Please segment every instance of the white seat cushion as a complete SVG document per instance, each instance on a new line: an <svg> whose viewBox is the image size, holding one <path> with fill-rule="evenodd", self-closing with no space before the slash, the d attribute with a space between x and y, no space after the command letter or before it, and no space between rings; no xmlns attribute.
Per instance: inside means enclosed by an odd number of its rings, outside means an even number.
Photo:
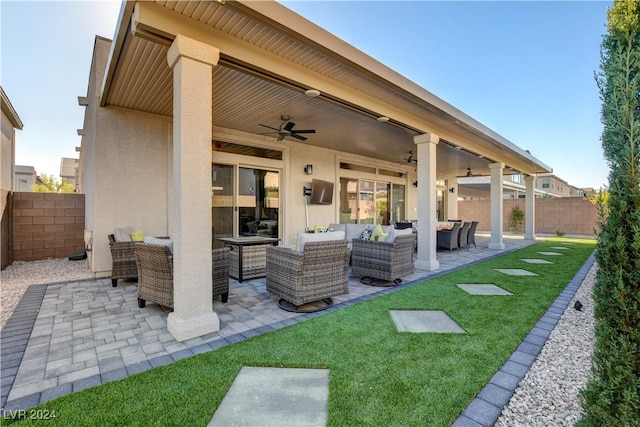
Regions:
<svg viewBox="0 0 640 427"><path fill-rule="evenodd" d="M333 231L335 232L315 233L298 233L296 243L296 251L302 254L304 250L304 245L308 242L319 242L323 241L344 240L345 238L345 233L342 231Z"/></svg>

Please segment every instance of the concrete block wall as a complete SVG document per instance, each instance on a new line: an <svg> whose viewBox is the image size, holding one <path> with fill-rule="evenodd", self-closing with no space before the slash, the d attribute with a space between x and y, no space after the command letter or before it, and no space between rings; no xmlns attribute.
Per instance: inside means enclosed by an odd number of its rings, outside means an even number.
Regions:
<svg viewBox="0 0 640 427"><path fill-rule="evenodd" d="M0 210L1 214L0 227L0 269L3 269L13 262L13 254L11 236L12 212L12 192L4 189L0 189Z"/></svg>
<svg viewBox="0 0 640 427"><path fill-rule="evenodd" d="M596 206L584 198L578 197L565 197L561 198L538 198L535 202L535 232L542 234L554 234L559 231L567 235L575 235L595 237L594 231L597 227L598 213ZM458 201L459 220L479 220L478 231L490 231L490 200ZM509 231L510 217L513 206L519 206L521 210L525 212L525 199L504 199L503 204L503 217L504 231Z"/></svg>
<svg viewBox="0 0 640 427"><path fill-rule="evenodd" d="M13 249L13 259L27 261L51 258L64 258L70 255L84 252L85 206L85 194L36 193L30 192L14 192L13 197L13 231L12 235Z"/></svg>

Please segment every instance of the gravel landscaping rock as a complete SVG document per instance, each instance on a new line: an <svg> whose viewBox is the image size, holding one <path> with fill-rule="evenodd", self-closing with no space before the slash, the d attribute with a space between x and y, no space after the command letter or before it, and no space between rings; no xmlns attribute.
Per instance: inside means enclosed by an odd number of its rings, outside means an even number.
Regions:
<svg viewBox="0 0 640 427"><path fill-rule="evenodd" d="M34 284L46 284L84 279L93 277L86 260L72 261L65 257L45 260L29 261L17 261L0 272L0 329L5 325L28 287Z"/></svg>
<svg viewBox="0 0 640 427"><path fill-rule="evenodd" d="M594 263L588 274L545 344L540 354L519 385L495 425L500 427L527 426L573 426L581 415L579 392L584 387L591 374L591 357L595 341L593 305L591 293L598 265ZM584 305L580 311L574 309L574 304L577 299Z"/></svg>

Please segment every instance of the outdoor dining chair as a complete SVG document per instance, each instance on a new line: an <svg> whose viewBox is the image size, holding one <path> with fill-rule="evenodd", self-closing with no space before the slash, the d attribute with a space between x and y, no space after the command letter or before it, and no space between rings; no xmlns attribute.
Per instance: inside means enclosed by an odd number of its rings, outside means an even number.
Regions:
<svg viewBox="0 0 640 427"><path fill-rule="evenodd" d="M468 235L471 224L471 223L465 221L460 229L458 237L458 245L459 249L467 249L469 248L468 241Z"/></svg>
<svg viewBox="0 0 640 427"><path fill-rule="evenodd" d="M450 230L437 230L437 246L441 248L449 249L451 253L454 249L459 251L458 242L458 236L461 225L461 222L455 222Z"/></svg>
<svg viewBox="0 0 640 427"><path fill-rule="evenodd" d="M476 248L475 235L475 234L479 221L471 221L471 226L469 230L467 238L467 242L469 247L473 244L474 248Z"/></svg>

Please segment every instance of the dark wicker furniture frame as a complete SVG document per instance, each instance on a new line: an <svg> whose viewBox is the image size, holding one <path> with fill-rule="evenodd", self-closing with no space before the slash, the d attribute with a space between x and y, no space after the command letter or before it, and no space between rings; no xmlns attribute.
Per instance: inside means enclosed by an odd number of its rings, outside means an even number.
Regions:
<svg viewBox="0 0 640 427"><path fill-rule="evenodd" d="M116 242L113 234L109 234L108 237L112 260L112 269L111 276L112 286L116 288L118 279L138 279L138 273L134 251L134 246L140 242L127 241L125 242Z"/></svg>
<svg viewBox="0 0 640 427"><path fill-rule="evenodd" d="M394 284L398 284L402 282L402 277L412 274L414 271L414 251L416 244L416 234L398 235L394 242L384 242L358 239L354 239L352 243L353 247L351 255L352 273L362 275L361 282L367 284L373 284L373 279L379 279ZM368 283L366 279L371 279Z"/></svg>
<svg viewBox="0 0 640 427"><path fill-rule="evenodd" d="M274 295L298 307L308 303L318 301L349 292L348 281L348 275L349 253L346 240L337 240L333 241L313 242L306 243L302 254L290 248L278 246L267 246L266 271L266 289Z"/></svg>

